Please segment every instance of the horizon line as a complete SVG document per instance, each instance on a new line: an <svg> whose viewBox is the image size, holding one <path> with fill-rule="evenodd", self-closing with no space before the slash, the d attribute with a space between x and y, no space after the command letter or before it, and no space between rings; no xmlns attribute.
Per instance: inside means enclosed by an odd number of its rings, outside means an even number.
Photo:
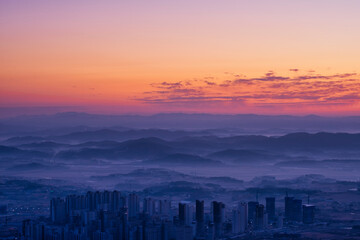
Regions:
<svg viewBox="0 0 360 240"><path fill-rule="evenodd" d="M178 111L172 112L166 111L150 113L141 112L115 113L103 113L95 111L56 111L40 113L20 113L6 114L9 116L4 116L1 114L3 110L26 109L30 110L31 109L63 108L67 108L62 106L41 106L37 107L0 107L0 119L4 119L9 118L25 116L50 116L64 114L82 114L104 116L130 116L149 117L159 115L198 115L221 116L258 116L277 117L281 116L286 117L296 117L300 118L305 117L335 118L350 117L360 117L360 115L348 114L339 115L331 114L316 114L312 113L306 114L272 114L250 113L220 113L204 112Z"/></svg>

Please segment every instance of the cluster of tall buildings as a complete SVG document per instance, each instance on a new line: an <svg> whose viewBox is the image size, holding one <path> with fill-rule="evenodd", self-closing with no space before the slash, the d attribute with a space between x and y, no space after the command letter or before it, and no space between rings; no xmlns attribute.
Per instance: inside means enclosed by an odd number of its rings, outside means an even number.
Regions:
<svg viewBox="0 0 360 240"><path fill-rule="evenodd" d="M287 220L289 221L298 222L302 222L306 224L310 224L314 222L315 212L315 207L314 205L306 204L302 204L302 200L291 197L286 196L285 199L285 215Z"/></svg>
<svg viewBox="0 0 360 240"><path fill-rule="evenodd" d="M187 240L195 239L200 240L211 240L234 236L272 227L282 228L284 217L276 215L275 198L271 197L267 198L265 206L257 201L245 202L240 202L235 206L227 211L224 203L216 201L211 202L210 207L205 209L204 201L198 200L194 203L187 201L181 201L175 204L166 199L158 200L148 197L141 199L136 193L124 194L118 191L89 192L84 195L68 195L65 199L59 198L52 199L50 203L50 219L29 220L23 221L22 238L26 240L83 240L87 239L96 240ZM314 205L302 205L301 201L287 196L285 200L285 221L301 221L311 224L314 220Z"/></svg>
<svg viewBox="0 0 360 240"><path fill-rule="evenodd" d="M282 222L283 220L281 216L275 217L275 197L267 197L266 200L266 206L265 206L257 201L244 202L240 202L237 207L233 209L232 214L232 231L234 234L243 233L247 231L262 230L267 228L269 224L272 224L273 226L282 227Z"/></svg>

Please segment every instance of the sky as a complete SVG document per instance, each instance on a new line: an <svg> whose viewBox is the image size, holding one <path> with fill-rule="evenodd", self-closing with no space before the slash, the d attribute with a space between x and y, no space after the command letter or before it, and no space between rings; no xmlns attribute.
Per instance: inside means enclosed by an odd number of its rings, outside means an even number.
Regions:
<svg viewBox="0 0 360 240"><path fill-rule="evenodd" d="M241 113L276 114L360 115L360 13L360 1L356 0L225 0L185 0L181 1L165 0L146 1L142 0L114 0L100 1L96 0L60 1L36 0L2 0L0 6L0 109L34 110L39 109L46 112L62 110L76 110L100 113L119 114L123 113L194 112L237 114Z"/></svg>

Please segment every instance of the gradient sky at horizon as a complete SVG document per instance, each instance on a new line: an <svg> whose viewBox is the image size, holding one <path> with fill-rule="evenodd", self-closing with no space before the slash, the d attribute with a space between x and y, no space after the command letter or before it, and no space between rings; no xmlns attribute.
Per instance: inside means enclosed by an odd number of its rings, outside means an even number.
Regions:
<svg viewBox="0 0 360 240"><path fill-rule="evenodd" d="M237 0L217 1L213 0L179 1L163 0L147 1L143 0L123 1L68 0L58 1L35 0L29 1L5 0L0 2L0 107L69 107L80 106L90 112L115 113L197 112L224 113L356 115L360 113L360 45L360 13L360 1L354 0L341 1L337 0L257 0L247 1Z"/></svg>

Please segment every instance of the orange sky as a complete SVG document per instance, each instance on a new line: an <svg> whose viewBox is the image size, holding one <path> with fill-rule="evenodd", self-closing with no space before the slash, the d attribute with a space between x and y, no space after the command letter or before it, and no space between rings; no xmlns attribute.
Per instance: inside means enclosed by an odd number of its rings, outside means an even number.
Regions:
<svg viewBox="0 0 360 240"><path fill-rule="evenodd" d="M360 46L360 16L357 12L360 7L360 1L311 0L295 1L279 0L269 1L265 0L245 1L238 0L220 1L211 0L187 1L94 1L47 1L43 0L25 1L0 1L0 107L69 106L82 106L92 112L123 113L191 112L277 114L324 114L339 115L356 114L360 112L359 96L360 82L359 69Z"/></svg>

